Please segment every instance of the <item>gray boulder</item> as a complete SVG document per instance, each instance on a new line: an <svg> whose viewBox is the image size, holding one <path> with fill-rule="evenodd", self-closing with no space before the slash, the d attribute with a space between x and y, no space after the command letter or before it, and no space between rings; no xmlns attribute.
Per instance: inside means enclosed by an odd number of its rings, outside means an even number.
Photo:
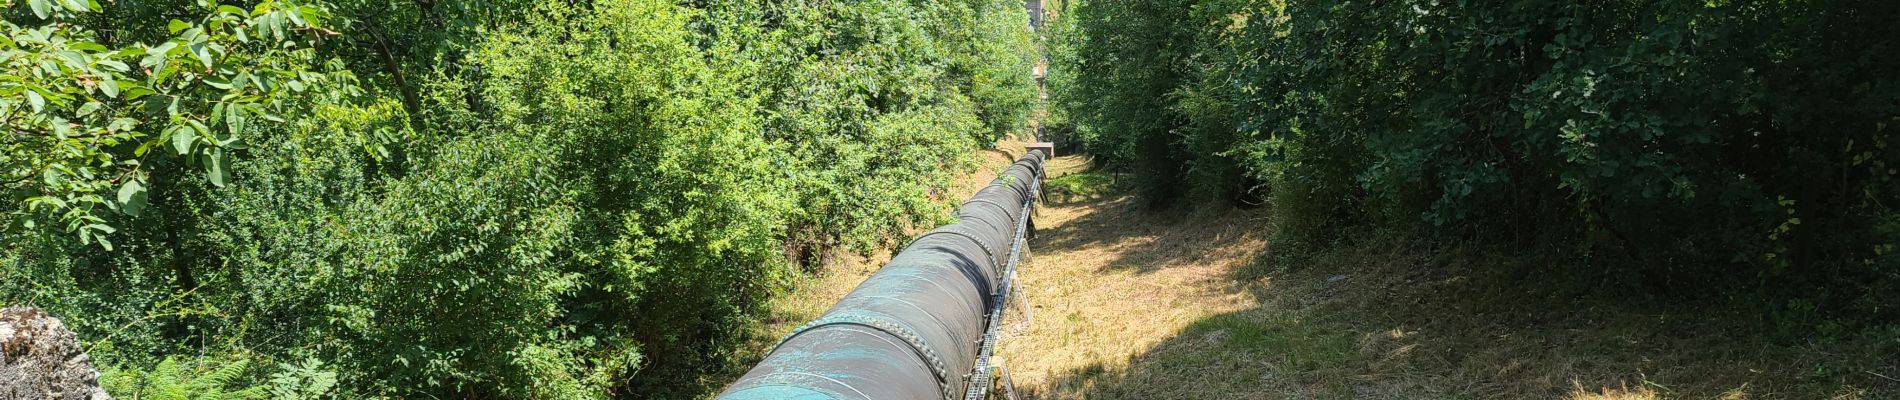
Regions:
<svg viewBox="0 0 1900 400"><path fill-rule="evenodd" d="M0 310L0 400L108 400L112 398L98 384L99 375L73 333L65 327L61 321L40 309L28 307L10 307Z"/></svg>

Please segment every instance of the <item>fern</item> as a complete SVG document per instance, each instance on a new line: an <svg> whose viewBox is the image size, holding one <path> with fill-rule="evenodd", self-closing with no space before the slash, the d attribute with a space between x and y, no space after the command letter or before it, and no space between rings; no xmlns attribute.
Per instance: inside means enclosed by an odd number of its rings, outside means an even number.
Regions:
<svg viewBox="0 0 1900 400"><path fill-rule="evenodd" d="M189 360L179 356L171 356L163 360L148 371L115 371L104 376L105 386L115 397L140 400L249 400L271 398L266 386L237 387L250 366L250 361L245 359L223 362L212 360Z"/></svg>
<svg viewBox="0 0 1900 400"><path fill-rule="evenodd" d="M313 400L322 398L334 388L337 383L337 372L327 370L321 361L313 358L298 364L285 363L279 364L281 371L271 375L270 397L279 400Z"/></svg>

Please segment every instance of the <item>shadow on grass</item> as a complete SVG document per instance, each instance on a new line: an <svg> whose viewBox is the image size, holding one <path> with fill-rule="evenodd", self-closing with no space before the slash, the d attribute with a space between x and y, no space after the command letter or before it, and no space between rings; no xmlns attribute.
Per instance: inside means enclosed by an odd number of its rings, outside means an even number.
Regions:
<svg viewBox="0 0 1900 400"><path fill-rule="evenodd" d="M1784 399L1900 399L1900 361L1900 330L1775 340L1751 318L1700 306L1632 297L1624 287L1579 287L1571 276L1557 277L1503 261L1417 250L1397 240L1356 245L1313 258L1312 264L1290 271L1273 271L1258 279L1233 281L1234 290L1247 292L1258 306L1200 319L1140 354L1055 373L1044 393L1031 393L1032 398L1089 399ZM1103 207L1050 234L1044 247L1116 244L1116 237L1168 235L1169 224L1139 228L1120 225L1122 207ZM1173 259L1195 250L1169 249L1158 255L1136 243L1121 257ZM1128 234L1085 239L1072 232L1124 228ZM1205 242L1197 249L1217 248L1221 243Z"/></svg>

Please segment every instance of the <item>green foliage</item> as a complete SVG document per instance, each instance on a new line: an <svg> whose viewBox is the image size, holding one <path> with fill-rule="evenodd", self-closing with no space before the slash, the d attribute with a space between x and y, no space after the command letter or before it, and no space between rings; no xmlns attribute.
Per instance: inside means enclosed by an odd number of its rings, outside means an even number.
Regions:
<svg viewBox="0 0 1900 400"><path fill-rule="evenodd" d="M314 400L326 398L336 386L338 373L325 369L324 363L319 360L312 358L296 364L282 363L278 366L280 371L269 375L269 398L281 400Z"/></svg>
<svg viewBox="0 0 1900 400"><path fill-rule="evenodd" d="M1065 151L1071 148L1080 148L1079 144L1093 141L1079 131L1071 113L1077 109L1078 102L1083 99L1075 97L1076 91L1072 88L1077 79L1075 72L1077 66L1084 61L1079 49L1082 36L1078 30L1077 18L1066 18L1075 0L1044 0L1045 18L1041 32L1041 48L1048 64L1044 71L1043 85L1051 106L1045 107L1040 123L1043 127L1042 138L1065 147Z"/></svg>
<svg viewBox="0 0 1900 400"><path fill-rule="evenodd" d="M1035 50L1020 3L1008 1L702 2L619 0L579 4L475 1L394 2L102 3L33 14L35 5L65 3L26 1L7 17L9 40L0 111L17 134L0 153L1 178L25 177L5 187L7 227L0 237L0 303L39 305L67 318L100 359L146 372L120 373L113 394L177 393L178 398L590 398L689 395L719 366L758 307L804 264L837 247L868 251L942 215L949 180L972 165L968 152L1020 127L1035 98L1029 73ZM240 354L245 361L305 360L266 372L173 354ZM218 382L192 379L236 367Z"/></svg>
<svg viewBox="0 0 1900 400"><path fill-rule="evenodd" d="M935 201L951 176L943 172L969 168L963 149L992 142L1001 134L1021 127L1034 100L1034 86L1028 75L1035 51L1021 6L1007 1L869 1L865 2L718 2L708 9L706 27L715 32L707 46L733 49L732 61L752 70L741 75L747 92L761 94L760 120L768 137L789 147L773 161L797 196L785 251L797 262L812 261L833 246L866 250L899 237L907 227L928 222L943 212Z"/></svg>
<svg viewBox="0 0 1900 400"><path fill-rule="evenodd" d="M984 137L985 142L1025 129L1028 115L1037 105L1037 87L1031 76L1022 72L1033 70L1039 58L1034 32L1024 27L1030 22L1021 2L966 0L969 17L948 21L942 30L953 36L947 40L962 48L952 48L952 71L963 71L968 76L960 79L962 86L976 104L977 114L990 129L991 137ZM955 4L921 3L941 7Z"/></svg>
<svg viewBox="0 0 1900 400"><path fill-rule="evenodd" d="M272 393L264 386L240 387L239 380L250 368L250 361L242 359L225 362L213 362L206 360L190 360L179 357L168 357L159 363L150 371L115 372L104 374L101 379L101 385L114 395L125 398L159 400L235 400L264 399Z"/></svg>
<svg viewBox="0 0 1900 400"><path fill-rule="evenodd" d="M152 163L201 165L204 176L220 187L230 179L229 153L242 149L259 124L283 121L288 99L308 90L352 90L333 83L310 50L329 14L322 8L266 1L247 8L206 3L187 9L204 17L195 21L169 20L155 44L122 43L125 35L98 26L99 3L64 0L54 9L48 0L32 0L25 3L39 26L21 26L12 17L0 24L6 38L0 38L0 117L9 132L0 150L0 182L10 196L0 210L6 214L8 231L37 229L48 224L77 235L78 241L111 250L115 219L136 217L148 206Z"/></svg>
<svg viewBox="0 0 1900 400"><path fill-rule="evenodd" d="M1165 2L1078 1L1063 4L1063 14L1051 22L1052 45L1051 88L1059 117L1054 121L1059 131L1075 130L1070 140L1077 140L1102 163L1133 174L1136 188L1149 200L1163 205L1185 194L1196 200L1224 199L1249 190L1251 185L1238 167L1239 162L1231 150L1238 138L1230 100L1240 88L1230 84L1233 65L1245 55L1232 49L1227 26L1215 22L1232 21L1226 12L1237 5L1214 1L1187 7Z"/></svg>
<svg viewBox="0 0 1900 400"><path fill-rule="evenodd" d="M1846 310L1860 320L1893 319L1891 285L1896 265L1879 249L1900 239L1879 222L1893 219L1900 190L1893 167L1900 161L1890 130L1900 117L1895 45L1900 8L1886 3L1831 1L1405 3L1340 3L1263 0L1208 0L1187 6L1155 1L1091 2L1068 6L1069 37L1051 76L1068 76L1054 97L1072 116L1086 146L1113 166L1144 175L1154 197L1193 190L1233 194L1233 182L1262 181L1275 208L1275 241L1329 242L1348 226L1365 225L1418 233L1449 243L1498 243L1503 248L1563 251L1579 264L1640 273L1655 287L1696 296L1737 299L1745 292L1812 299L1815 303L1769 307Z"/></svg>
<svg viewBox="0 0 1900 400"><path fill-rule="evenodd" d="M148 370L109 370L101 376L101 384L108 392L123 398L161 400L240 400L245 399L310 400L331 398L332 390L337 383L337 373L328 369L320 360L308 359L298 364L282 363L277 366L278 371L270 374L268 382L247 386L242 383L259 373L250 360L242 357L222 359L204 357L188 358L181 356L168 356Z"/></svg>

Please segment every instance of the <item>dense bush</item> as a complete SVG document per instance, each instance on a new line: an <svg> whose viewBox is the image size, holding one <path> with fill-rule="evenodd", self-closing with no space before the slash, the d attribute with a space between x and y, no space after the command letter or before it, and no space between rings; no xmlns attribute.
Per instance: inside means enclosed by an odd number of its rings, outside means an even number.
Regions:
<svg viewBox="0 0 1900 400"><path fill-rule="evenodd" d="M1858 319L1893 320L1900 266L1892 254L1900 191L1900 148L1892 144L1900 113L1900 31L1900 5L1866 1L1554 2L1306 2L1211 0L1184 5L1157 1L1097 1L1068 7L1073 38L1057 39L1080 55L1054 67L1074 81L1056 94L1091 151L1150 183L1151 193L1181 193L1187 188L1233 196L1249 179L1263 182L1275 208L1276 241L1326 243L1351 226L1396 229L1455 243L1500 243L1502 248L1573 254L1582 264L1636 272L1655 288L1732 299L1799 299L1773 308L1827 308Z"/></svg>
<svg viewBox="0 0 1900 400"><path fill-rule="evenodd" d="M1231 150L1239 139L1229 99L1238 88L1221 81L1243 56L1232 47L1221 29L1204 25L1227 17L1224 4L1199 4L1191 7L1173 3L1138 2L1075 2L1058 5L1074 13L1057 17L1051 23L1052 62L1049 82L1056 108L1051 122L1057 133L1071 133L1064 139L1080 141L1101 162L1136 171L1136 188L1155 204L1166 204L1184 195L1198 201L1234 198L1252 189L1251 180L1240 172L1238 158Z"/></svg>
<svg viewBox="0 0 1900 400"><path fill-rule="evenodd" d="M942 214L941 193L952 176L969 167L968 152L1020 127L1035 99L1028 68L1035 50L1020 3L1008 1L692 2L645 0L551 3L457 1L209 4L203 2L107 3L29 0L7 10L6 68L15 80L0 81L0 108L10 131L0 162L7 194L0 248L0 302L41 306L68 318L114 375L119 391L217 394L297 393L299 397L579 398L685 396L727 351L757 306L803 264L837 247L868 250ZM217 380L186 379L195 370L216 370Z"/></svg>

